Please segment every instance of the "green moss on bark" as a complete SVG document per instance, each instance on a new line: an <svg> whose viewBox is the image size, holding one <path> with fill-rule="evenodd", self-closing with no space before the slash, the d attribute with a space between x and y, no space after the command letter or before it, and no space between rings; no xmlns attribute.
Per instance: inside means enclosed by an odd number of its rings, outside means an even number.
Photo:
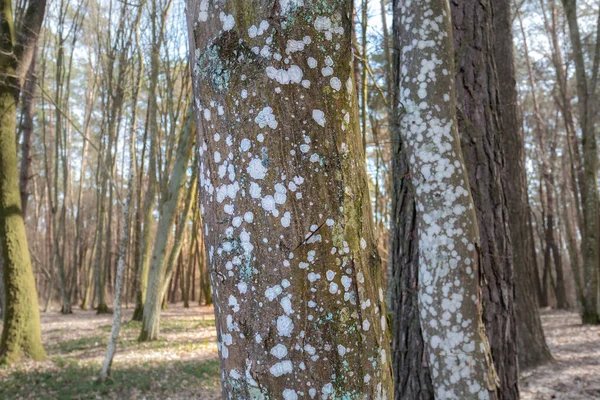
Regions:
<svg viewBox="0 0 600 400"><path fill-rule="evenodd" d="M46 355L42 345L38 301L30 258L24 223L21 211L21 201L19 189L15 131L16 123L16 103L17 95L6 82L0 89L0 238L3 243L2 249L4 262L3 267L6 295L6 309L4 317L4 327L0 343L0 364L11 364L24 355L36 360L45 360ZM12 75L11 70L6 75Z"/></svg>

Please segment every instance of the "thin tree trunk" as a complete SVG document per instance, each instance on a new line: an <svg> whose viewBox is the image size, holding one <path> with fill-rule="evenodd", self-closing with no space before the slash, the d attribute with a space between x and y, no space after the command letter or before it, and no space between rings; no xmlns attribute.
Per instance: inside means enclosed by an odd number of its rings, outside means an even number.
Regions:
<svg viewBox="0 0 600 400"><path fill-rule="evenodd" d="M582 320L584 324L600 324L600 316L598 308L600 261L600 214L599 210L600 205L597 182L598 166L598 153L595 126L597 115L595 115L594 96L590 96L590 87L594 89L595 83L589 86L586 74L584 58L577 16L577 0L562 0L566 13L573 53L578 98L579 120L583 141L583 148L584 192L583 196L584 232L582 243L584 283L584 302L582 312Z"/></svg>
<svg viewBox="0 0 600 400"><path fill-rule="evenodd" d="M133 125L130 130L130 156L128 192L127 199L123 206L123 218L125 225L122 231L121 242L117 264L117 271L115 280L113 321L107 349L100 375L101 379L105 379L111 374L111 368L116 349L120 329L121 319L121 296L125 266L125 260L127 253L131 229L130 207L133 203L133 197L136 192L135 185L135 138L135 130Z"/></svg>
<svg viewBox="0 0 600 400"><path fill-rule="evenodd" d="M175 164L169 180L168 193L161 209L160 214L156 239L154 245L148 277L148 285L140 337L141 341L158 340L161 304L164 292L164 282L166 277L167 261L167 246L169 239L172 235L172 229L180 199L181 189L185 184L186 172L193 142L193 121L191 106L180 136Z"/></svg>

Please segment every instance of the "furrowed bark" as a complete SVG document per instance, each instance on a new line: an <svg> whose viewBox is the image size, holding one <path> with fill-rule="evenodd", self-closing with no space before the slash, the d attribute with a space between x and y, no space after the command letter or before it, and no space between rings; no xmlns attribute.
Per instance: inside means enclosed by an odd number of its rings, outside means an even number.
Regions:
<svg viewBox="0 0 600 400"><path fill-rule="evenodd" d="M585 65L577 14L577 0L562 0L567 19L573 52L578 99L579 121L582 134L583 152L583 169L584 173L583 182L583 192L584 236L582 242L584 285L584 301L582 309L582 320L584 324L600 324L600 313L598 309L598 295L600 268L600 215L599 211L600 205L597 182L598 170L598 151L595 126L597 119L594 108L595 99L591 95L585 69Z"/></svg>
<svg viewBox="0 0 600 400"><path fill-rule="evenodd" d="M539 315L535 291L531 290L538 278L534 244L530 239L529 208L527 194L527 178L525 166L525 148L516 85L511 14L511 3L507 0L493 1L495 39L494 44L499 96L499 136L502 141L504 159L502 180L508 213L508 220L511 239L514 270L515 296L515 319L517 326L516 338L519 367L523 369L534 367L553 359L547 346Z"/></svg>

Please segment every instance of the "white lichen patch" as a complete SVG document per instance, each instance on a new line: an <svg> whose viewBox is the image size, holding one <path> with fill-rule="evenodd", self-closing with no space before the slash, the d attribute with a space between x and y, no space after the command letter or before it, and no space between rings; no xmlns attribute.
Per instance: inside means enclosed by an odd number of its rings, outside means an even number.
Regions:
<svg viewBox="0 0 600 400"><path fill-rule="evenodd" d="M325 119L325 115L323 111L321 110L316 109L312 111L312 117L315 122L321 126L324 127L326 122Z"/></svg>

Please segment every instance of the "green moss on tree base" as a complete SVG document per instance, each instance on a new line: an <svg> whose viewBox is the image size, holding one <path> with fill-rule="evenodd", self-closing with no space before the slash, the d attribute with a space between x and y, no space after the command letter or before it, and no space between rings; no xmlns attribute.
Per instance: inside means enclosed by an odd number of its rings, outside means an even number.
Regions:
<svg viewBox="0 0 600 400"><path fill-rule="evenodd" d="M107 314L111 313L110 309L108 307L105 303L102 303L98 305L97 310L97 314Z"/></svg>
<svg viewBox="0 0 600 400"><path fill-rule="evenodd" d="M591 325L600 324L600 316L596 313L584 313L582 316L582 324L587 325Z"/></svg>
<svg viewBox="0 0 600 400"><path fill-rule="evenodd" d="M143 305L137 303L133 313L132 320L133 321L137 321L141 322L143 318Z"/></svg>

